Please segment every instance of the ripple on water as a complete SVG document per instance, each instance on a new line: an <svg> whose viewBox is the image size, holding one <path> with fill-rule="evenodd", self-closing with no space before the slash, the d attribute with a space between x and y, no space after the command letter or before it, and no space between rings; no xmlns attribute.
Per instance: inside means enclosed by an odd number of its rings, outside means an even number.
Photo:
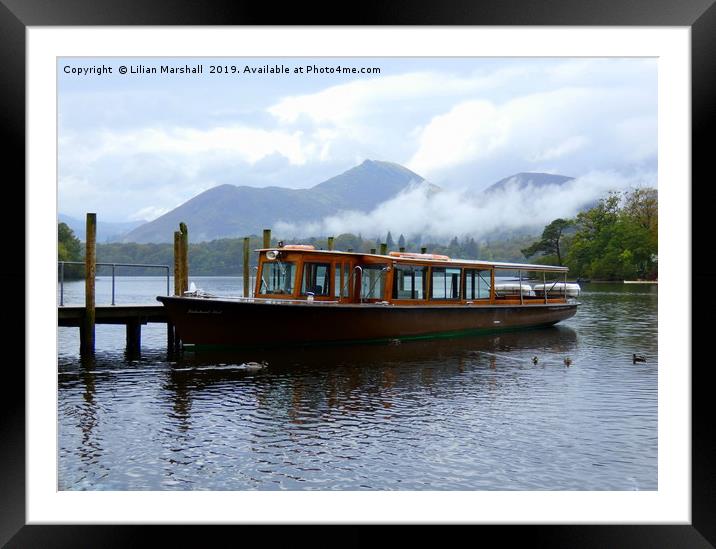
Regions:
<svg viewBox="0 0 716 549"><path fill-rule="evenodd" d="M61 353L58 361L59 489L73 490L655 490L657 486L657 304L655 291L585 288L579 313L558 327L484 337L340 348L205 355L186 353L179 359L168 359L163 350L163 329L143 335L143 356L129 361L121 348L99 351L94 361L80 361L71 349L73 341L60 330ZM246 362L268 361L264 371L246 371ZM632 364L632 352L649 357L647 363ZM103 332L102 341L116 341L116 335Z"/></svg>

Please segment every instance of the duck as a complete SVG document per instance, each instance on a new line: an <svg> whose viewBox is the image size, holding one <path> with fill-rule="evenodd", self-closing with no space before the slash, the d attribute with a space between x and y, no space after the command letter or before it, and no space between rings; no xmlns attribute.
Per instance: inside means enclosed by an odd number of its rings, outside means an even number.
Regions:
<svg viewBox="0 0 716 549"><path fill-rule="evenodd" d="M532 359L533 364L535 364L535 366L538 362L538 357L536 356L535 355Z"/></svg>
<svg viewBox="0 0 716 549"><path fill-rule="evenodd" d="M268 365L267 363L262 361L263 362L248 362L243 364L245 370L250 371L256 371L261 370L269 366Z"/></svg>
<svg viewBox="0 0 716 549"><path fill-rule="evenodd" d="M564 364L568 367L572 364L572 359L568 357L567 356L564 360Z"/></svg>
<svg viewBox="0 0 716 549"><path fill-rule="evenodd" d="M633 354L633 364L635 364L638 362L646 362L646 358L642 355Z"/></svg>

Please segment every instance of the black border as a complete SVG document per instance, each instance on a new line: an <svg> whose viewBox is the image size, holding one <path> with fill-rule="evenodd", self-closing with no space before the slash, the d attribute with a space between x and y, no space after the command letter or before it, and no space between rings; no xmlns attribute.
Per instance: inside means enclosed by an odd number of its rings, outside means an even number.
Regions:
<svg viewBox="0 0 716 549"><path fill-rule="evenodd" d="M25 126L25 28L31 26L154 25L508 25L628 26L691 26L692 38L692 180L703 179L702 185L714 185L709 169L713 154L710 139L714 134L716 87L716 0L507 0L478 3L472 0L432 2L404 0L379 2L364 0L352 10L338 3L324 6L313 3L249 4L234 0L153 0L0 0L0 136L4 137L1 161L6 206L24 212L25 194ZM183 526L25 526L25 376L19 362L25 363L24 347L16 343L25 340L25 277L25 240L14 236L5 242L8 261L3 266L0 287L14 289L4 293L4 321L13 310L12 322L3 332L8 343L5 356L0 408L0 543L8 547L123 547L139 544L153 534L162 535L164 543L179 546L205 545L212 534L226 535L228 527ZM621 547L713 547L716 540L716 472L710 386L705 371L711 365L707 361L692 369L692 521L690 525L483 526L483 533L499 535L500 543L526 541L532 546ZM692 334L692 343L711 338L711 325L698 323L697 312L714 309L714 295L699 299L699 310L692 309ZM704 264L695 272L685 265L696 289L716 282L716 268ZM708 220L713 208L708 199L692 204L692 220ZM709 230L694 223L691 230L693 239ZM293 537L295 528L280 528L277 532ZM682 181L684 192L694 192L688 181ZM666 367L687 367L687 363L662 365ZM11 203L6 192L13 191ZM22 355L13 361L13 352ZM235 538L237 544L246 538Z"/></svg>

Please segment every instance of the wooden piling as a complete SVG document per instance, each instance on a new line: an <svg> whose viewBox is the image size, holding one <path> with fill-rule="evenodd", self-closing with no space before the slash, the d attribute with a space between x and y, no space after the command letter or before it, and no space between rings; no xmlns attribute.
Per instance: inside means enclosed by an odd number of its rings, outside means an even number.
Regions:
<svg viewBox="0 0 716 549"><path fill-rule="evenodd" d="M189 272L188 249L188 229L186 224L180 221L181 243L181 257L182 265L181 269L182 279L182 286L181 295L189 289Z"/></svg>
<svg viewBox="0 0 716 549"><path fill-rule="evenodd" d="M137 356L140 354L141 346L141 322L137 319L127 323L126 326L126 346L127 354L131 356Z"/></svg>
<svg viewBox="0 0 716 549"><path fill-rule="evenodd" d="M249 279L250 267L249 263L250 257L250 240L248 236L243 239L243 289L244 297L249 297Z"/></svg>
<svg viewBox="0 0 716 549"><path fill-rule="evenodd" d="M387 243L381 243L380 246L380 255L387 255Z"/></svg>
<svg viewBox="0 0 716 549"><path fill-rule="evenodd" d="M182 279L181 268L182 263L181 260L181 241L182 237L181 232L175 230L174 235L174 295L177 296L181 295L181 283Z"/></svg>
<svg viewBox="0 0 716 549"><path fill-rule="evenodd" d="M263 232L263 248L267 248L271 247L271 229L264 229Z"/></svg>
<svg viewBox="0 0 716 549"><path fill-rule="evenodd" d="M167 320L167 349L169 354L172 355L175 351L175 333L174 326L171 321Z"/></svg>
<svg viewBox="0 0 716 549"><path fill-rule="evenodd" d="M334 237L328 237L327 242L327 249L330 251L332 251L334 247Z"/></svg>
<svg viewBox="0 0 716 549"><path fill-rule="evenodd" d="M94 354L95 350L95 289L96 267L96 213L87 213L86 218L85 273L85 308L83 325L80 331L81 341L81 354L90 355Z"/></svg>

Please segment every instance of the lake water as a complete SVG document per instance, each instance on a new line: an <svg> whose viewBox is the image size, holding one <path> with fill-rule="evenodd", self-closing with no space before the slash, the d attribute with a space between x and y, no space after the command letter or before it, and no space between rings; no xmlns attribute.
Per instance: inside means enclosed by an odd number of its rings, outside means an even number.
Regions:
<svg viewBox="0 0 716 549"><path fill-rule="evenodd" d="M657 490L657 287L652 285L584 284L577 316L550 328L478 337L331 348L167 356L165 325L151 325L142 328L142 354L138 359L125 356L125 326L96 326L96 358L82 362L78 355L79 329L58 327L59 490ZM118 277L115 303L156 303L153 296L166 294L166 277ZM199 288L218 294L240 294L240 277L191 277ZM84 281L64 283L64 304L83 304ZM97 305L111 303L111 282L107 276L97 280ZM253 372L246 363L265 361L267 368ZM632 352L646 356L647 362L632 364Z"/></svg>

